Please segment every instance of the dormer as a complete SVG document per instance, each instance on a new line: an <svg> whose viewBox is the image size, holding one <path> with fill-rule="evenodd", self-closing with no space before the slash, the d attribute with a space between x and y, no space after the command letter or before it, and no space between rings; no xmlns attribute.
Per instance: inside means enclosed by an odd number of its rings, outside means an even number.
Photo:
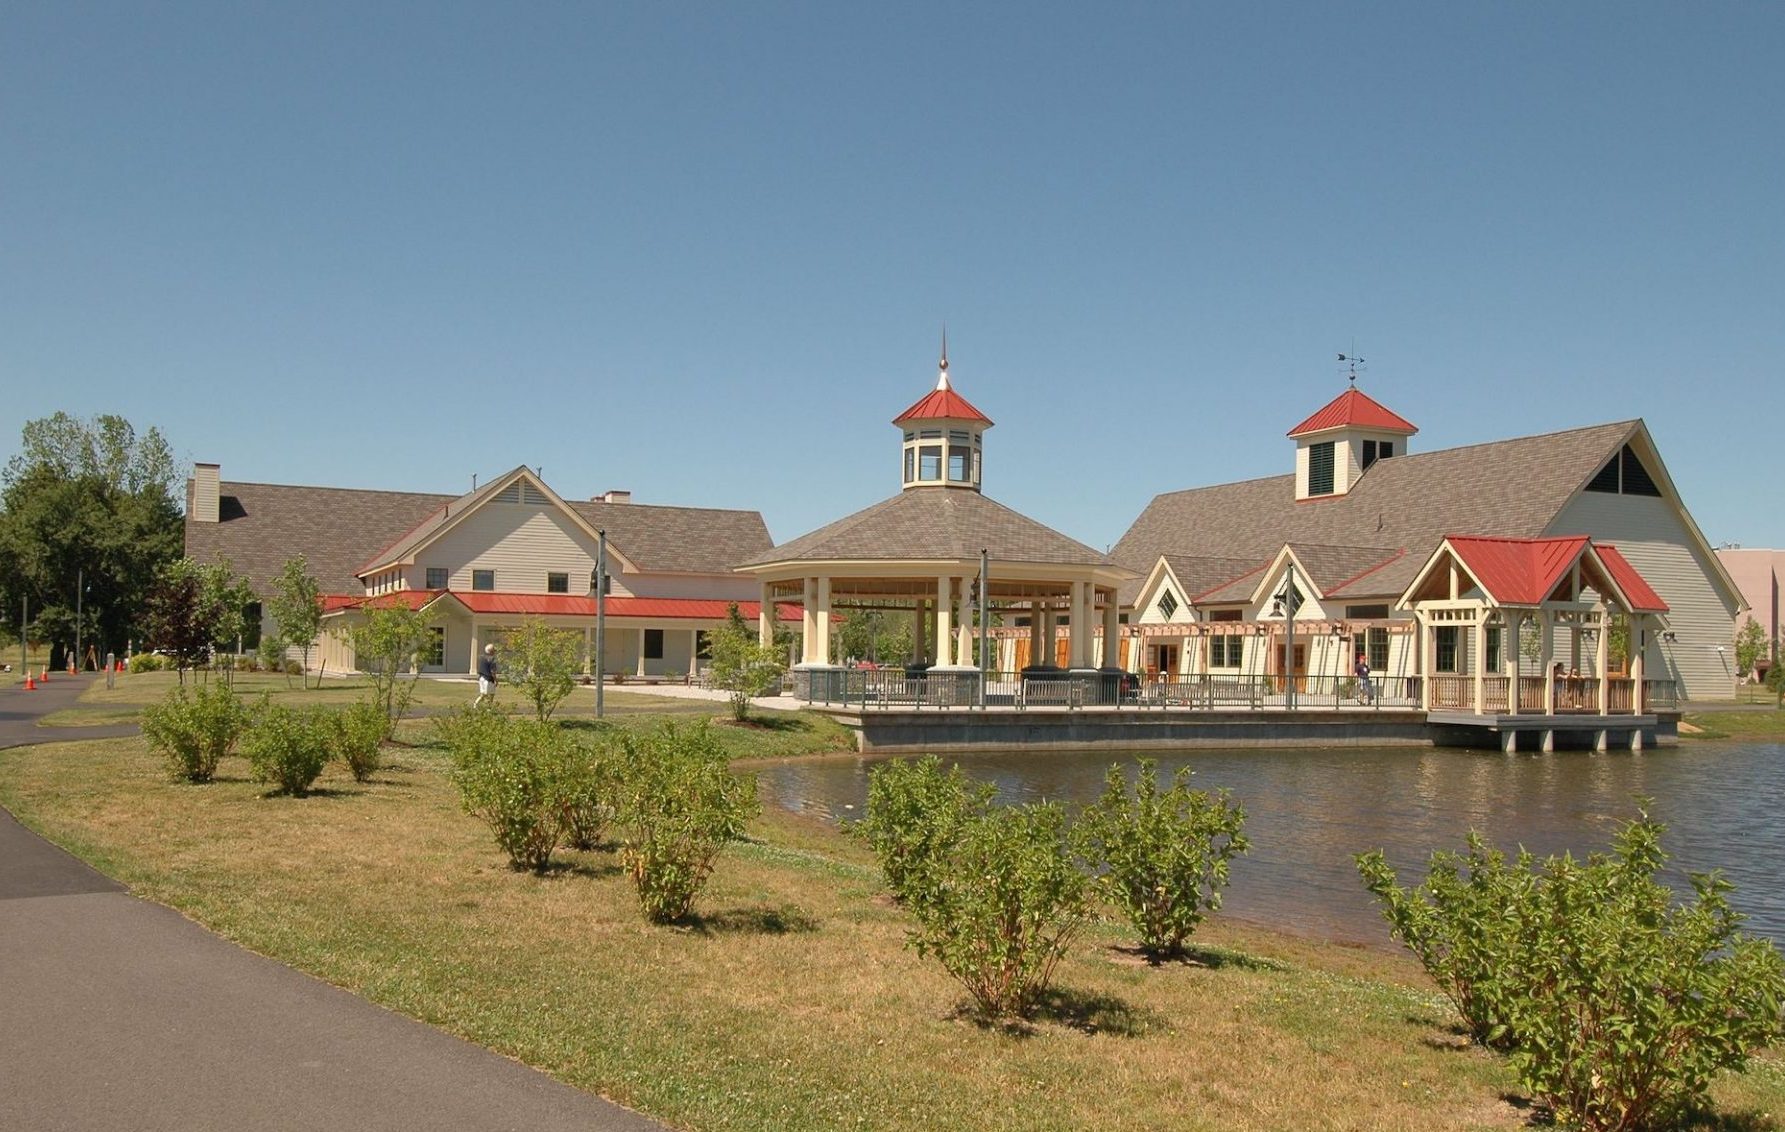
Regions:
<svg viewBox="0 0 1785 1132"><path fill-rule="evenodd" d="M982 436L994 423L951 388L944 344L936 387L892 421L903 430L902 455L904 489L941 487L980 490L982 481Z"/></svg>
<svg viewBox="0 0 1785 1132"><path fill-rule="evenodd" d="M1417 432L1417 427L1352 386L1288 433L1296 442L1296 501L1334 497L1346 494L1376 461L1406 454L1408 438Z"/></svg>

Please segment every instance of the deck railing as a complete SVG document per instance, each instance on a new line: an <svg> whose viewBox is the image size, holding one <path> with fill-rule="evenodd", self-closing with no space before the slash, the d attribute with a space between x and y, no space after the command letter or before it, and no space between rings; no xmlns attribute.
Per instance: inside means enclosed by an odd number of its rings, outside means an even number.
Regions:
<svg viewBox="0 0 1785 1132"><path fill-rule="evenodd" d="M1419 708L1419 678L1372 678L1367 684L1352 677L1303 677L1297 680L1292 699L1286 680L1272 676L1202 675L1144 678L1133 674L1108 672L987 672L984 699L987 707L1029 709L1104 707L1222 709L1325 710L1348 709ZM903 669L795 671L792 694L811 703L885 710L975 707L980 703L978 671L937 671L907 674Z"/></svg>

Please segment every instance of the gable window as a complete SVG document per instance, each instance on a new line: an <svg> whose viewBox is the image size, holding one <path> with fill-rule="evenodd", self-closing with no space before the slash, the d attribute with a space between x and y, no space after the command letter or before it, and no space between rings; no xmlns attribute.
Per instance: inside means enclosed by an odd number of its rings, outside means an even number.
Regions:
<svg viewBox="0 0 1785 1132"><path fill-rule="evenodd" d="M546 589L548 593L565 594L569 592L569 573L555 572L548 572Z"/></svg>
<svg viewBox="0 0 1785 1132"><path fill-rule="evenodd" d="M477 591L495 591L495 570L472 570L472 590Z"/></svg>
<svg viewBox="0 0 1785 1132"><path fill-rule="evenodd" d="M644 658L649 659L662 659L664 647L664 629L644 629Z"/></svg>
<svg viewBox="0 0 1785 1132"><path fill-rule="evenodd" d="M1331 495L1334 490L1335 445L1332 440L1311 445L1309 449L1308 462L1308 495Z"/></svg>
<svg viewBox="0 0 1785 1132"><path fill-rule="evenodd" d="M1435 671L1443 673L1459 673L1459 629L1455 626L1440 626L1435 631L1436 648Z"/></svg>
<svg viewBox="0 0 1785 1132"><path fill-rule="evenodd" d="M1165 589L1156 605L1163 619L1170 620L1179 607L1179 603L1170 590Z"/></svg>
<svg viewBox="0 0 1785 1132"><path fill-rule="evenodd" d="M449 573L447 568L439 567L426 567L426 588L430 590L443 590L448 588L449 582Z"/></svg>
<svg viewBox="0 0 1785 1132"><path fill-rule="evenodd" d="M1593 478L1585 487L1586 492L1637 495L1660 498L1662 492L1649 471L1630 446L1626 444Z"/></svg>

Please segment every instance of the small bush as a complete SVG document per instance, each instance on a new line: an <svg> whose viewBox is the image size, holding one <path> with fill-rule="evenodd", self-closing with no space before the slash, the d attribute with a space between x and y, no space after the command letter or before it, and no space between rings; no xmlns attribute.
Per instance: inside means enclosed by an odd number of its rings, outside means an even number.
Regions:
<svg viewBox="0 0 1785 1132"><path fill-rule="evenodd" d="M572 849L589 850L600 844L602 834L615 817L619 786L614 777L612 757L604 750L595 750L576 743L568 752L561 766L558 787L563 842Z"/></svg>
<svg viewBox="0 0 1785 1132"><path fill-rule="evenodd" d="M367 700L360 700L332 716L334 753L358 782L366 782L381 768L381 746L389 737L389 721L378 704Z"/></svg>
<svg viewBox="0 0 1785 1132"><path fill-rule="evenodd" d="M142 732L152 748L163 754L172 780L203 784L212 780L220 760L231 752L249 724L249 713L227 684L219 682L192 689L177 688L160 703L146 708L142 715Z"/></svg>
<svg viewBox="0 0 1785 1132"><path fill-rule="evenodd" d="M1505 1038L1512 1064L1525 1088L1564 1125L1599 1132L1635 1132L1670 1127L1707 1103L1709 1084L1721 1070L1740 1067L1751 1053L1785 1037L1785 964L1770 942L1745 936L1728 897L1731 885L1714 875L1692 875L1693 900L1679 904L1657 877L1667 858L1660 846L1664 828L1642 812L1618 831L1611 852L1592 854L1583 864L1566 855L1536 862L1522 852L1513 866L1471 837L1467 882L1458 877L1455 857L1435 856L1432 878L1415 894L1397 889L1374 853L1360 863L1373 889L1384 888L1391 923L1401 935L1394 907L1411 910L1412 939L1440 941L1433 955L1451 961L1473 923L1493 940L1490 952L1469 959L1468 978L1485 1014L1496 1018L1488 1036Z"/></svg>
<svg viewBox="0 0 1785 1132"><path fill-rule="evenodd" d="M1418 888L1399 888L1396 875L1380 850L1358 856L1356 864L1368 890L1377 898L1395 939L1411 950L1461 1017L1474 1043L1503 1050L1513 1046L1510 996L1520 989L1508 975L1519 947L1517 916L1528 900L1533 882L1530 854L1521 852L1512 866L1477 834L1471 831L1465 856L1444 850L1432 855L1426 879Z"/></svg>
<svg viewBox="0 0 1785 1132"><path fill-rule="evenodd" d="M127 662L127 671L132 674L138 674L159 671L166 667L161 656L146 652L132 655Z"/></svg>
<svg viewBox="0 0 1785 1132"><path fill-rule="evenodd" d="M953 844L964 822L987 812L995 793L992 786L972 783L957 766L945 772L938 757L926 755L923 759L891 761L876 767L870 774L866 815L850 832L863 838L877 856L893 897L903 903L908 899L910 881L916 871Z"/></svg>
<svg viewBox="0 0 1785 1132"><path fill-rule="evenodd" d="M667 723L650 735L620 734L611 749L621 790L619 815L625 829L621 858L634 879L643 911L651 922L670 923L686 916L709 876L722 845L743 835L745 824L759 809L755 778L732 775L725 752L705 722L685 729Z"/></svg>
<svg viewBox="0 0 1785 1132"><path fill-rule="evenodd" d="M1098 885L1138 932L1142 948L1150 957L1177 955L1206 912L1220 908L1222 888L1227 885L1230 861L1249 847L1243 833L1244 811L1223 792L1216 794L1189 789L1190 768L1179 769L1169 790L1160 793L1154 761L1141 758L1134 792L1130 794L1120 765L1109 768L1104 795L1083 816L1087 852L1099 871Z"/></svg>
<svg viewBox="0 0 1785 1132"><path fill-rule="evenodd" d="M518 720L487 709L466 708L439 722L440 731L451 752L454 766L451 776L459 790L465 810L487 823L514 868L544 872L562 834L564 818L561 785L575 745L573 739L558 727L535 720Z"/></svg>
<svg viewBox="0 0 1785 1132"><path fill-rule="evenodd" d="M917 865L907 878L907 905L919 923L908 940L921 956L934 956L968 992L982 1018L1027 1015L1050 983L1054 968L1087 918L1088 877L1077 867L1077 848L1063 810L1055 803L988 810L963 822L948 847Z"/></svg>
<svg viewBox="0 0 1785 1132"><path fill-rule="evenodd" d="M326 708L294 708L263 703L256 712L254 722L242 740L243 751L249 760L256 780L272 784L276 793L304 797L327 764L336 728Z"/></svg>

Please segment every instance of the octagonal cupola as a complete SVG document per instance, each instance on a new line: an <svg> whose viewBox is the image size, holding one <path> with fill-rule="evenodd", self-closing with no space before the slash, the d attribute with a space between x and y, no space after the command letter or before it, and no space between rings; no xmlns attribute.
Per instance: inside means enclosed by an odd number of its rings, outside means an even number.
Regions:
<svg viewBox="0 0 1785 1132"><path fill-rule="evenodd" d="M1355 486L1372 465L1381 460L1406 454L1408 439L1418 431L1417 427L1352 386L1289 432L1288 436L1296 441L1296 500L1300 501L1344 495Z"/></svg>
<svg viewBox="0 0 1785 1132"><path fill-rule="evenodd" d="M945 339L935 388L892 421L903 430L903 486L906 490L917 488L953 488L981 490L982 433L994 423L951 387Z"/></svg>

